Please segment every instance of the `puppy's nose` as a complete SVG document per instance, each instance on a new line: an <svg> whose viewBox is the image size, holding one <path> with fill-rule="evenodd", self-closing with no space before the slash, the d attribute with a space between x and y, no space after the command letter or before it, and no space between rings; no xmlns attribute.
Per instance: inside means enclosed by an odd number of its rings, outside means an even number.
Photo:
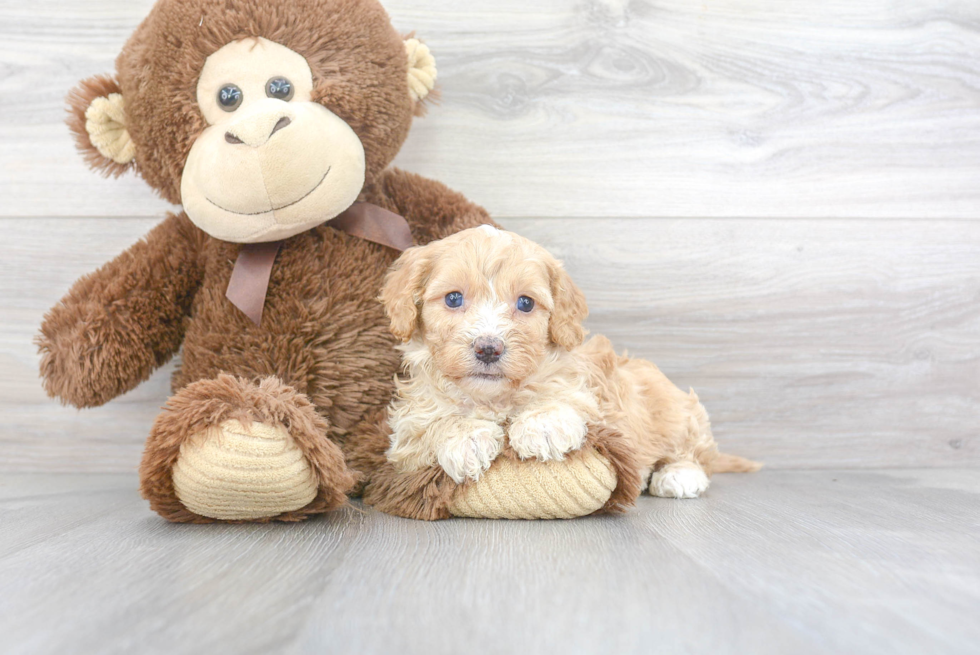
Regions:
<svg viewBox="0 0 980 655"><path fill-rule="evenodd" d="M488 364L498 361L503 353L504 349L504 345L501 339L494 337L479 337L473 342L473 347L476 358L481 361Z"/></svg>

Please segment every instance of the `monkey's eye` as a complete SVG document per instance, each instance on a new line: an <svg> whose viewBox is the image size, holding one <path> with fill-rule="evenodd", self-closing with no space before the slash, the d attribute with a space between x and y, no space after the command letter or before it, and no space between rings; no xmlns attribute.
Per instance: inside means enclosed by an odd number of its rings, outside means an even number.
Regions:
<svg viewBox="0 0 980 655"><path fill-rule="evenodd" d="M224 111L231 112L235 111L241 104L243 99L243 94L241 89L237 86L233 84L227 84L218 91L217 99L220 106Z"/></svg>
<svg viewBox="0 0 980 655"><path fill-rule="evenodd" d="M525 296L520 296L517 301L516 305L518 310L526 313L531 312L535 304L534 300L529 297Z"/></svg>
<svg viewBox="0 0 980 655"><path fill-rule="evenodd" d="M457 291L448 293L445 297L445 302L448 307L452 308L456 308L460 307L463 303L463 294Z"/></svg>
<svg viewBox="0 0 980 655"><path fill-rule="evenodd" d="M288 101L293 97L294 91L293 86L289 80L283 77L274 77L269 80L266 85L266 93L268 97Z"/></svg>

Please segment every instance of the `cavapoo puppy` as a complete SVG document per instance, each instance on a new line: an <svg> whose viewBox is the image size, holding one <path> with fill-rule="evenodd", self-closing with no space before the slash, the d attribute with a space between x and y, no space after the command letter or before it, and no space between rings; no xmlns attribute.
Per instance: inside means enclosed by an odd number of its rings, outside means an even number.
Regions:
<svg viewBox="0 0 980 655"><path fill-rule="evenodd" d="M404 372L396 382L396 394L389 410L390 448L386 455L399 472L416 471L439 464L456 483L478 479L508 443L521 459L558 460L584 444L588 424L606 424L622 433L633 448L650 493L661 497L696 498L708 487L711 472L756 470L760 465L742 458L719 453L711 433L707 413L695 394L681 392L650 362L616 355L606 337L597 336L584 343L586 332L581 324L587 313L585 298L558 261L543 248L518 235L484 225L405 252L388 273L381 295L394 333L402 342Z"/></svg>

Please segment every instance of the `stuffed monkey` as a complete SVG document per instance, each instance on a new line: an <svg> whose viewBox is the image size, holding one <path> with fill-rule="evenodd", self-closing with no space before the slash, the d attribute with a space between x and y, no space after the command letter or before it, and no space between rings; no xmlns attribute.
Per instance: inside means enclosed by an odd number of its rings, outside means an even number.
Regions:
<svg viewBox="0 0 980 655"><path fill-rule="evenodd" d="M78 281L45 317L38 340L45 391L77 407L99 406L134 388L182 349L182 357L172 380L173 394L151 429L140 469L142 494L163 518L180 522L298 520L336 508L384 468L383 408L388 404L399 357L377 296L386 270L403 250L491 220L483 209L439 183L389 167L437 78L434 60L425 44L397 33L377 0L159 0L117 56L115 75L89 78L69 94L70 126L89 165L112 176L133 170L164 198L182 206L121 255ZM444 479L412 488L423 495L452 494ZM372 489L398 494L397 484L386 478Z"/></svg>

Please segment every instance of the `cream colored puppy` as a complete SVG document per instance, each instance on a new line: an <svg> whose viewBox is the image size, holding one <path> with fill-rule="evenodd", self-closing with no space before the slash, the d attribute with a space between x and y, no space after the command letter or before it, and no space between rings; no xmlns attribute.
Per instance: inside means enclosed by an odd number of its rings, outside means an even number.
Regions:
<svg viewBox="0 0 980 655"><path fill-rule="evenodd" d="M615 355L607 338L595 337L583 344L586 333L581 323L588 313L585 298L558 261L541 247L520 236L483 225L405 252L389 272L381 295L395 335L403 341L404 373L396 382L396 394L389 410L391 446L386 455L398 470L408 472L440 465L457 483L479 479L508 442L519 458L557 461L584 444L589 423L606 424L620 431L633 444L651 494L682 498L698 497L709 485L708 474L724 470L755 470L759 465L741 458L720 454L712 437L706 412L694 394L681 392L650 362Z"/></svg>

